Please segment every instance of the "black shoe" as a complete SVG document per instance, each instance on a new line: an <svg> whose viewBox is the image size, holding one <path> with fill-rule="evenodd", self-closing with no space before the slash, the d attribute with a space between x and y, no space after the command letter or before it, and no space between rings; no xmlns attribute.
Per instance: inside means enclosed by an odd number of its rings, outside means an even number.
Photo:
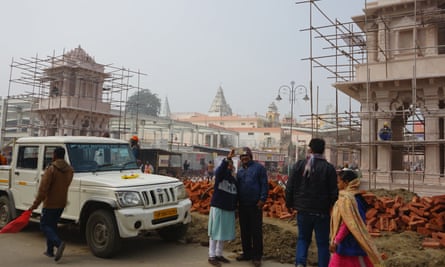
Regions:
<svg viewBox="0 0 445 267"><path fill-rule="evenodd" d="M62 241L57 249L54 259L57 262L58 261L62 258L65 247L65 242Z"/></svg>
<svg viewBox="0 0 445 267"><path fill-rule="evenodd" d="M208 260L209 263L214 266L219 267L221 266L221 263L215 258L217 257L209 257Z"/></svg>
<svg viewBox="0 0 445 267"><path fill-rule="evenodd" d="M49 253L45 251L43 254L48 257L54 257L54 254L53 253Z"/></svg>
<svg viewBox="0 0 445 267"><path fill-rule="evenodd" d="M230 260L229 260L223 256L216 256L215 259L220 262L226 263L230 263Z"/></svg>
<svg viewBox="0 0 445 267"><path fill-rule="evenodd" d="M236 257L237 262L238 261L248 261L252 260L252 258L247 256L243 254L242 254Z"/></svg>
<svg viewBox="0 0 445 267"><path fill-rule="evenodd" d="M254 267L261 267L261 261L259 260L254 260L253 263Z"/></svg>

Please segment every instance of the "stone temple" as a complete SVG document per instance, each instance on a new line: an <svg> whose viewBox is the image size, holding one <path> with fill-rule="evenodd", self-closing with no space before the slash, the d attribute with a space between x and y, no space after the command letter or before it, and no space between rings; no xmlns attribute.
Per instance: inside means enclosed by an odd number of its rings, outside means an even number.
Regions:
<svg viewBox="0 0 445 267"><path fill-rule="evenodd" d="M363 14L352 18L363 34L361 38L349 37L349 46L364 50L366 57L364 61L354 64L354 77L346 81L337 81L334 86L361 103L360 117L361 121L361 140L359 144L361 152L360 168L365 182L372 188L406 188L422 194L443 194L445 182L445 93L445 1L387 0L380 0L367 3ZM383 140L377 136L384 124L388 124L393 134L389 140Z"/></svg>

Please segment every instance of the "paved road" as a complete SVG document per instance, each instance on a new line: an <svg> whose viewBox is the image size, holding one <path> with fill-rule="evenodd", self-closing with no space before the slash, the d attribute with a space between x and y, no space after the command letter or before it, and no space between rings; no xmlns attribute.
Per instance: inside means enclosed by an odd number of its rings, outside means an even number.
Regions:
<svg viewBox="0 0 445 267"><path fill-rule="evenodd" d="M207 248L197 244L184 244L177 242L170 243L160 240L156 235L124 241L121 253L112 259L104 259L98 258L92 255L87 246L79 237L77 229L62 228L60 234L67 244L64 255L60 262L55 263L52 258L48 258L42 254L45 248L45 240L43 234L39 231L38 224L32 223L20 233L12 234L0 234L0 266L10 267L15 266L19 266L46 267L54 264L66 266L82 266L86 267L93 266L98 267L123 266L127 267L144 266L151 266L168 267L173 266L208 267L212 266L207 261ZM264 261L262 267L289 267L294 265L288 264L283 264L275 262ZM237 262L234 260L224 266L229 267L254 266L249 262ZM232 260L236 256L235 253L225 252L225 256Z"/></svg>

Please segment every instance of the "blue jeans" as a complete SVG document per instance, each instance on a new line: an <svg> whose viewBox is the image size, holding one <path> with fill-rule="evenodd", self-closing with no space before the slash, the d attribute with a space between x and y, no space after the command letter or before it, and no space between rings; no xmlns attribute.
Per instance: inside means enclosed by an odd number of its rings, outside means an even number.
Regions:
<svg viewBox="0 0 445 267"><path fill-rule="evenodd" d="M42 212L40 222L40 228L46 237L47 241L47 248L46 253L49 255L54 255L54 247L60 247L61 241L57 234L57 224L59 220L64 209L63 208L53 209L42 208Z"/></svg>
<svg viewBox="0 0 445 267"><path fill-rule="evenodd" d="M330 224L330 214L322 214L303 212L297 212L298 236L296 251L295 265L301 264L305 267L307 262L308 249L311 243L312 239L312 232L315 231L315 235L318 253L318 267L327 267L329 263L330 257L329 246Z"/></svg>

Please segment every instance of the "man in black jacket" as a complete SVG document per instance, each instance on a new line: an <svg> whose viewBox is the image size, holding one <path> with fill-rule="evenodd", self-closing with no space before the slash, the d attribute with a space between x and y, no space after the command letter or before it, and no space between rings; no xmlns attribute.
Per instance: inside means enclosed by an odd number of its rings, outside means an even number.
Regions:
<svg viewBox="0 0 445 267"><path fill-rule="evenodd" d="M294 166L286 186L286 205L288 209L297 210L298 237L296 251L295 265L298 267L306 267L308 249L312 239L312 232L315 231L318 253L318 267L327 267L330 259L329 244L330 220L330 212L333 205L338 197L337 178L336 171L333 165L327 162L323 155L325 148L325 143L324 139L314 138L309 142L309 148L310 156L305 160L298 161Z"/></svg>

